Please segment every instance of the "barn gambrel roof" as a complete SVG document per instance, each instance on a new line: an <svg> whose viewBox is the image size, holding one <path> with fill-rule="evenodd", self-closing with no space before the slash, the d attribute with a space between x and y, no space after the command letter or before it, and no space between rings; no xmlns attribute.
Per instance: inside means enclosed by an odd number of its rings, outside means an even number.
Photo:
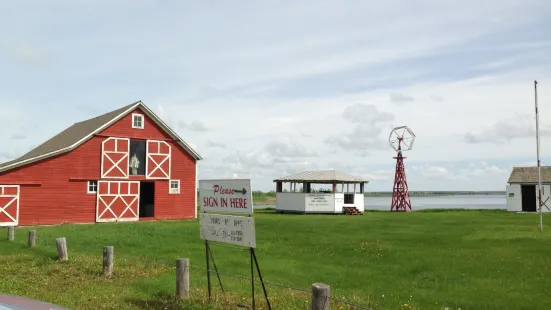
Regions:
<svg viewBox="0 0 551 310"><path fill-rule="evenodd" d="M180 145L184 149L197 160L203 159L198 153L181 138L152 111L140 100L131 104L105 114L80 122L74 124L60 133L25 154L14 160L0 164L0 172L2 172L34 162L69 152L82 144L91 138L96 134L113 124L137 108L139 108Z"/></svg>

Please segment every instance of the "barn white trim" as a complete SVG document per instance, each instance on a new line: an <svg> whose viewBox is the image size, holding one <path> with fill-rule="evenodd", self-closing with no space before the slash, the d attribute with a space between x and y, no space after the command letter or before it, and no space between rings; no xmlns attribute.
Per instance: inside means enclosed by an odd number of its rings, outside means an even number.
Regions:
<svg viewBox="0 0 551 310"><path fill-rule="evenodd" d="M13 221L6 222L0 222L0 226L18 226L19 212L20 185L0 185L0 197L6 198L13 198L9 202L4 205L0 205L0 213L5 215ZM14 203L16 204L16 208L15 215L7 212L6 209ZM7 188L16 188L16 194L9 194L4 190Z"/></svg>
<svg viewBox="0 0 551 310"><path fill-rule="evenodd" d="M171 146L167 142L158 140L147 140L146 147L146 167L145 165L147 179L170 179L171 173ZM165 144L168 149L168 153L161 153L161 144ZM151 156L165 156L159 163ZM158 177L151 176L157 171L161 171L164 176ZM165 171L161 166L168 160L168 171ZM156 166L150 171L149 163L150 160ZM150 149L150 144L157 144L156 148Z"/></svg>
<svg viewBox="0 0 551 310"><path fill-rule="evenodd" d="M102 142L102 153L100 167L101 174L101 178L110 179L129 179L129 166L127 163L125 170L119 166L125 159L129 159L130 138L109 137ZM111 140L115 140L115 151L105 151L105 143ZM127 145L126 151L118 151L118 141L125 141ZM105 160L103 159L105 158L114 165L108 171L104 171ZM109 176L109 173L115 169L116 168L125 176ZM115 162L114 160L110 158L108 154L121 154L124 156Z"/></svg>
<svg viewBox="0 0 551 310"><path fill-rule="evenodd" d="M195 202L194 206L195 210L195 218L197 218L198 206L197 208L198 202L198 193L197 195L198 190L197 186L198 182L198 167L196 162L195 169L195 180L194 193L193 193L195 198Z"/></svg>
<svg viewBox="0 0 551 310"><path fill-rule="evenodd" d="M144 115L140 113L132 113L132 118L131 116L132 124L132 128L137 129L144 129L145 126L144 121ZM140 120L140 125L136 126L136 119L135 121L136 116L138 116Z"/></svg>
<svg viewBox="0 0 551 310"><path fill-rule="evenodd" d="M169 182L169 194L180 194L180 180L172 179L170 179ZM173 186L171 185L176 184L176 188L171 187Z"/></svg>

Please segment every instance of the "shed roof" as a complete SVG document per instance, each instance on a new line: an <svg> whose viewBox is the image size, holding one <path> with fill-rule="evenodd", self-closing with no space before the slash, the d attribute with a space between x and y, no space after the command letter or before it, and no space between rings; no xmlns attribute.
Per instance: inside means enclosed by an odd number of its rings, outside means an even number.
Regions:
<svg viewBox="0 0 551 310"><path fill-rule="evenodd" d="M33 162L68 152L74 149L102 130L106 128L137 108L139 108L147 115L182 147L196 159L199 160L203 158L185 142L157 116L140 100L131 104L99 116L80 122L74 124L45 142L25 154L14 160L0 164L0 172L6 171Z"/></svg>
<svg viewBox="0 0 551 310"><path fill-rule="evenodd" d="M306 171L292 175L275 179L274 182L300 182L333 183L368 183L368 181L364 180L359 177L344 173L339 171L333 170L324 170L320 171Z"/></svg>
<svg viewBox="0 0 551 310"><path fill-rule="evenodd" d="M532 166L530 167L514 167L508 179L508 183L538 183L538 170L536 166ZM541 166L541 174L542 182L551 183L551 166Z"/></svg>

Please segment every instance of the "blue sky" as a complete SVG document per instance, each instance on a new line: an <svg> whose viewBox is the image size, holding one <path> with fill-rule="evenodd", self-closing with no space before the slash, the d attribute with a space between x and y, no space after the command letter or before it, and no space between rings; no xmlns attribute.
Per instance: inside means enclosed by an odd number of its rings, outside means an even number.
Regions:
<svg viewBox="0 0 551 310"><path fill-rule="evenodd" d="M391 190L394 164L386 139L392 127L407 124L418 137L405 163L411 190L503 190L511 167L535 163L533 104L533 79L539 81L543 160L548 161L551 142L551 122L547 116L551 110L551 32L551 5L547 0L461 1L275 1L77 1L7 1L0 2L0 111L1 143L10 146L0 150L0 161L13 159L75 122L142 100L161 116L206 158L200 164L200 177L251 177L257 189L273 189L273 178L309 169L337 169L369 179L368 190Z"/></svg>

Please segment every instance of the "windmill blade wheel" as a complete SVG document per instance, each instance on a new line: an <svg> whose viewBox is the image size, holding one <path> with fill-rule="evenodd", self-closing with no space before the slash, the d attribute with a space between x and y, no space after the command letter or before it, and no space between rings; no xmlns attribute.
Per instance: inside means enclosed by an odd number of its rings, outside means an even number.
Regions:
<svg viewBox="0 0 551 310"><path fill-rule="evenodd" d="M392 129L390 133L388 138L389 144L396 152L401 151L408 151L412 149L416 136L410 128L406 126L400 126ZM407 140L410 143L406 143Z"/></svg>

